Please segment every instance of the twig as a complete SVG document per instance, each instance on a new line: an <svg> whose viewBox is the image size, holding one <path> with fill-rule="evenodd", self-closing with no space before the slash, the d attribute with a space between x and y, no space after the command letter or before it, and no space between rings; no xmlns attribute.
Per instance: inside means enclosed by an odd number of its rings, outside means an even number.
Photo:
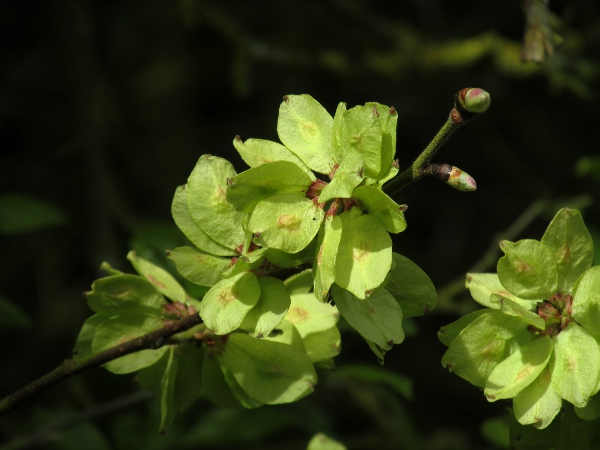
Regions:
<svg viewBox="0 0 600 450"><path fill-rule="evenodd" d="M451 111L446 122L430 143L413 163L410 167L386 184L383 189L388 195L392 197L407 186L417 180L425 176L433 174L431 170L427 170L431 160L453 133L460 127L489 108L490 104L490 94L483 90L478 88L465 88L458 92L455 97L454 106Z"/></svg>
<svg viewBox="0 0 600 450"><path fill-rule="evenodd" d="M167 344L167 338L200 324L202 320L198 314L193 314L178 321L171 322L159 329L106 350L95 355L79 359L68 359L55 369L19 390L0 400L0 416L4 415L13 410L21 403L27 399L72 376L121 357L135 352L147 349L158 349Z"/></svg>

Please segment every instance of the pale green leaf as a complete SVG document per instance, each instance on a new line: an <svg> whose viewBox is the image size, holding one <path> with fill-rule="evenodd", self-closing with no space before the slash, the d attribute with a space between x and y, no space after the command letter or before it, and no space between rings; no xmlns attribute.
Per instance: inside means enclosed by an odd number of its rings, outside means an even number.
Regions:
<svg viewBox="0 0 600 450"><path fill-rule="evenodd" d="M356 106L347 111L344 116L347 128L343 143L344 153L351 152L355 152L363 155L365 167L364 174L371 178L377 179L384 165L382 161L382 133L378 109L372 104L370 105ZM387 164L385 164L385 170L387 170Z"/></svg>
<svg viewBox="0 0 600 450"><path fill-rule="evenodd" d="M328 295L331 286L335 280L336 262L339 244L342 233L342 221L340 216L326 216L323 227L320 232L320 238L318 244L318 250L315 255L313 266L314 278L314 295L321 301L325 301Z"/></svg>
<svg viewBox="0 0 600 450"><path fill-rule="evenodd" d="M552 384L557 393L563 398L579 408L586 406L594 390L600 371L600 351L597 341L582 327L573 322L553 338L554 344L554 353L550 363L550 371L552 379Z"/></svg>
<svg viewBox="0 0 600 450"><path fill-rule="evenodd" d="M294 346L252 337L244 334L234 333L228 337L226 347L221 357L222 364L230 371L235 379L246 393L264 403L271 404L289 403L296 401L312 392L317 381L317 377L312 363L303 350Z"/></svg>
<svg viewBox="0 0 600 450"><path fill-rule="evenodd" d="M398 115L395 109L382 104L369 102L364 106L373 107L377 109L382 135L381 156L381 169L379 173L375 178L384 182L386 177L392 177L399 169L392 166L396 149L396 131Z"/></svg>
<svg viewBox="0 0 600 450"><path fill-rule="evenodd" d="M302 169L313 181L315 178L313 172L294 154L287 148L279 143L271 141L259 139L250 139L243 141L237 135L233 142L234 146L244 161L251 167L255 167L272 162L279 161L288 161L293 163Z"/></svg>
<svg viewBox="0 0 600 450"><path fill-rule="evenodd" d="M306 353L312 362L317 362L330 359L338 355L341 349L341 337L338 328L335 326L326 330L310 333L303 335L303 341Z"/></svg>
<svg viewBox="0 0 600 450"><path fill-rule="evenodd" d="M544 330L546 327L546 323L543 318L534 312L525 308L519 304L507 298L502 297L495 294L498 298L498 302L500 305L500 309L503 313L515 316L521 317L531 325L535 327L540 330Z"/></svg>
<svg viewBox="0 0 600 450"><path fill-rule="evenodd" d="M247 313L240 327L250 332L257 337L262 337L268 335L272 330L278 326L287 312L290 306L290 296L286 287L281 280L272 277L264 276L258 278L261 293L258 301L254 307Z"/></svg>
<svg viewBox="0 0 600 450"><path fill-rule="evenodd" d="M521 318L500 313L494 310L487 310L488 314L483 314L471 323L453 339L442 359L442 365L466 380L479 387L484 387L489 375L496 366L514 352L518 346L522 346L536 338L527 328L528 324Z"/></svg>
<svg viewBox="0 0 600 450"><path fill-rule="evenodd" d="M499 309L498 296L509 299L517 303L526 308L530 308L535 306L535 302L528 300L524 300L520 299L511 293L501 284L497 274L493 273L467 273L465 287L469 290L474 300L483 306L495 309Z"/></svg>
<svg viewBox="0 0 600 450"><path fill-rule="evenodd" d="M359 298L364 299L373 290L381 285L385 279L390 269L392 261L392 242L390 236L379 222L371 216L362 214L358 208L353 208L349 211L344 213L340 216L342 220L342 234L336 259L335 282L341 287L351 292Z"/></svg>
<svg viewBox="0 0 600 450"><path fill-rule="evenodd" d="M333 119L327 111L313 98L309 94L289 95L285 97L280 107L277 128L278 134L282 143L295 154L311 169L317 172L325 174L329 173L334 164L332 149L332 131Z"/></svg>
<svg viewBox="0 0 600 450"><path fill-rule="evenodd" d="M561 398L552 386L550 373L548 365L533 382L526 387L514 398L513 403L514 413L517 420L523 425L533 424L537 429L544 429L549 425L560 411L562 403Z"/></svg>
<svg viewBox="0 0 600 450"><path fill-rule="evenodd" d="M402 310L404 318L419 316L434 309L437 302L437 293L435 288L429 277L413 262L407 258L397 253L392 253L393 264L388 276L388 280L384 287L397 300Z"/></svg>
<svg viewBox="0 0 600 450"><path fill-rule="evenodd" d="M256 234L255 241L258 245L274 248L289 253L297 253L306 247L317 234L324 216L323 209L306 197L299 194L280 194L261 201L256 207L250 219L249 229Z"/></svg>
<svg viewBox="0 0 600 450"><path fill-rule="evenodd" d="M359 154L351 152L345 155L335 172L332 180L321 192L319 196L319 202L324 203L335 198L349 198L353 196L353 190L363 181L364 167L363 157Z"/></svg>
<svg viewBox="0 0 600 450"><path fill-rule="evenodd" d="M473 322L483 315L494 314L502 314L499 310L480 309L461 317L457 320L440 328L438 335L439 340L448 347L456 337Z"/></svg>
<svg viewBox="0 0 600 450"><path fill-rule="evenodd" d="M244 407L233 393L229 385L226 381L222 371L219 358L212 352L206 350L202 368L201 378L203 390L209 400L216 405L222 408L233 409L241 409Z"/></svg>
<svg viewBox="0 0 600 450"><path fill-rule="evenodd" d="M362 186L355 189L352 196L360 201L363 207L367 210L368 214L372 216L382 224L388 232L397 233L404 231L406 228L406 222L404 215L405 205L399 205L377 187L373 186Z"/></svg>
<svg viewBox="0 0 600 450"><path fill-rule="evenodd" d="M364 339L372 342L381 348L386 349L391 345L401 343L404 339L404 333L402 327L402 311L396 300L384 289L379 289L363 301L335 284L332 288L332 296L339 311L344 318Z"/></svg>
<svg viewBox="0 0 600 450"><path fill-rule="evenodd" d="M298 330L301 336L304 337L308 334L327 330L335 326L339 318L339 313L338 308L328 303L322 303L310 292L305 294L296 294L291 296L291 304L285 319L294 325Z"/></svg>
<svg viewBox="0 0 600 450"><path fill-rule="evenodd" d="M105 312L120 313L124 309L134 307L139 305L143 305L160 310L166 303L165 299L151 282L144 278L130 274L122 274L96 279L92 285L92 290L86 293L86 297L89 307L95 312L100 313Z"/></svg>
<svg viewBox="0 0 600 450"><path fill-rule="evenodd" d="M313 278L311 269L306 269L287 278L284 282L288 290L290 295L307 293L310 292L313 286Z"/></svg>
<svg viewBox="0 0 600 450"><path fill-rule="evenodd" d="M142 306L129 309L99 324L96 328L92 342L92 353L96 354L163 327L164 323L154 310ZM154 350L143 350L127 355L106 363L104 367L112 373L121 374L134 372L154 364L167 350L167 346Z"/></svg>
<svg viewBox="0 0 600 450"><path fill-rule="evenodd" d="M202 301L200 314L206 326L216 334L220 335L229 333L238 328L246 315L258 302L260 295L260 287L256 277L252 272L245 272L236 275L231 278L223 279L212 287L204 297Z"/></svg>
<svg viewBox="0 0 600 450"><path fill-rule="evenodd" d="M574 287L573 292L572 317L587 331L596 338L600 340L600 266L596 266L587 270L577 281Z"/></svg>
<svg viewBox="0 0 600 450"><path fill-rule="evenodd" d="M564 294L571 293L576 280L592 265L594 250L594 246L591 236L584 223L580 211L563 208L555 216L541 240L551 251L558 266L558 291Z"/></svg>
<svg viewBox="0 0 600 450"><path fill-rule="evenodd" d="M549 249L541 242L529 239L525 239L514 243L507 241L501 241L500 246L506 255L498 261L497 270L500 282L509 292L523 299L540 299L549 298L557 292L558 282L558 270L553 256Z"/></svg>
<svg viewBox="0 0 600 450"><path fill-rule="evenodd" d="M527 386L534 381L546 366L552 353L553 347L552 339L546 335L520 346L510 355L496 366L491 372L487 380L484 393L488 400L492 401L514 397Z"/></svg>
<svg viewBox="0 0 600 450"><path fill-rule="evenodd" d="M127 258L132 264L137 272L148 280L161 293L173 301L184 303L186 303L187 295L185 291L172 275L165 270L138 256L135 251L130 251Z"/></svg>
<svg viewBox="0 0 600 450"><path fill-rule="evenodd" d="M312 182L311 178L297 165L288 161L275 161L252 168L237 175L232 179L227 191L227 201L237 210L242 212L251 213L259 202L278 194L301 194L306 192Z"/></svg>
<svg viewBox="0 0 600 450"><path fill-rule="evenodd" d="M228 180L233 179L236 175L234 168L227 160L210 155L203 155L199 160L188 179L187 190L188 208L192 218L199 228L213 240L219 244L230 249L235 249L243 245L246 236L241 224L245 214L237 211L228 202L226 196L228 185Z"/></svg>
<svg viewBox="0 0 600 450"><path fill-rule="evenodd" d="M193 219L190 213L188 203L188 192L187 185L177 187L172 203L171 208L172 216L176 225L190 241L199 249L209 254L219 256L232 256L236 254L235 250L222 245L210 238L196 223Z"/></svg>
<svg viewBox="0 0 600 450"><path fill-rule="evenodd" d="M196 284L204 286L212 286L221 280L223 272L229 268L232 264L231 258L223 258L200 252L191 247L178 247L173 250L167 251L167 256L174 262L178 272L186 279Z"/></svg>

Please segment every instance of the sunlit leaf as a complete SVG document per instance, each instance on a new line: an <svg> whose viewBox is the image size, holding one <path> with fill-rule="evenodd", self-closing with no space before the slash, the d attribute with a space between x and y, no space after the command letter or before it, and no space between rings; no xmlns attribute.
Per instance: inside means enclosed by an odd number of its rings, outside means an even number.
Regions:
<svg viewBox="0 0 600 450"><path fill-rule="evenodd" d="M399 205L377 187L373 186L362 186L353 191L353 197L359 200L363 206L367 209L368 214L372 216L382 224L388 232L394 233L398 233L406 229L406 221L404 217L404 211L405 207Z"/></svg>
<svg viewBox="0 0 600 450"><path fill-rule="evenodd" d="M188 179L187 190L188 207L190 214L197 226L213 240L219 244L230 249L235 249L245 242L245 234L241 224L244 214L235 210L227 200L226 195L229 180L235 177L236 173L232 165L227 160L210 155L202 155Z"/></svg>
<svg viewBox="0 0 600 450"><path fill-rule="evenodd" d="M132 264L138 273L144 277L154 285L157 290L170 299L178 302L185 303L187 299L187 295L185 291L172 275L165 270L140 257L132 250L127 256L127 258Z"/></svg>
<svg viewBox="0 0 600 450"><path fill-rule="evenodd" d="M552 252L558 267L558 291L564 294L571 293L575 281L592 265L594 250L592 238L585 225L579 211L563 208L555 216L541 240Z"/></svg>
<svg viewBox="0 0 600 450"><path fill-rule="evenodd" d="M232 265L231 258L223 258L200 252L188 246L176 248L167 252L167 256L174 262L178 272L186 279L199 285L206 286L212 286L221 280L222 273Z"/></svg>
<svg viewBox="0 0 600 450"><path fill-rule="evenodd" d="M281 280L272 277L265 276L257 278L260 288L260 296L258 301L254 307L247 313L240 327L250 332L257 337L262 337L268 335L274 328L278 326L290 307L290 296L286 287Z"/></svg>
<svg viewBox="0 0 600 450"><path fill-rule="evenodd" d="M200 314L205 324L216 334L226 334L231 332L239 327L247 313L255 306L259 299L260 295L260 287L256 277L252 272L245 272L236 275L231 278L223 279L212 287L205 296L202 301Z"/></svg>
<svg viewBox="0 0 600 450"><path fill-rule="evenodd" d="M536 428L543 429L549 425L560 411L562 403L562 399L554 389L551 382L550 370L547 366L534 381L522 390L513 400L514 412L516 418L522 425L534 424Z"/></svg>
<svg viewBox="0 0 600 450"><path fill-rule="evenodd" d="M331 142L333 119L327 111L313 98L309 95L289 95L285 97L280 107L277 128L278 134L282 143L295 154L311 169L317 172L325 174L329 173L333 165L332 142Z"/></svg>
<svg viewBox="0 0 600 450"><path fill-rule="evenodd" d="M388 280L384 287L397 300L402 310L403 318L405 318L422 315L434 309L437 302L437 293L435 288L429 277L413 262L407 258L397 253L392 253L393 264L388 276Z"/></svg>
<svg viewBox="0 0 600 450"><path fill-rule="evenodd" d="M529 239L525 239L514 243L507 241L501 241L500 246L506 255L499 260L497 268L500 283L511 293L523 299L540 299L549 298L557 292L558 282L558 270L553 256L549 249L541 242Z"/></svg>
<svg viewBox="0 0 600 450"><path fill-rule="evenodd" d="M312 240L316 236L324 216L323 209L301 194L280 194L261 201L256 207L250 219L249 228L253 233L258 234L254 241L259 245L278 249L288 253L296 253L305 248Z"/></svg>

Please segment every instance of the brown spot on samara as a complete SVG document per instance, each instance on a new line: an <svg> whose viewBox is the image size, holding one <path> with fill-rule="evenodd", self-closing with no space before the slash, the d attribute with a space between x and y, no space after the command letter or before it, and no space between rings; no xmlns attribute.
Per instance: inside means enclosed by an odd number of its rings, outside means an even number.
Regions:
<svg viewBox="0 0 600 450"><path fill-rule="evenodd" d="M151 275L147 275L147 278L152 284L161 289L166 289L166 286Z"/></svg>
<svg viewBox="0 0 600 450"><path fill-rule="evenodd" d="M288 231L293 232L298 230L301 220L297 216L286 214L282 214L277 220L277 227L282 228L286 228Z"/></svg>

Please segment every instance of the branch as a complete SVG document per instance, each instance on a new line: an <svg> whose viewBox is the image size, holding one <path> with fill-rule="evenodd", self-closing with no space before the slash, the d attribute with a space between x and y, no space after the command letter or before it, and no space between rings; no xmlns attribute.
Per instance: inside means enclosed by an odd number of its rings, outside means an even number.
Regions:
<svg viewBox="0 0 600 450"><path fill-rule="evenodd" d="M410 167L386 184L383 189L388 195L392 197L407 186L417 180L427 175L432 175L433 170L427 169L432 159L442 146L457 129L475 117L484 112L489 108L491 102L489 93L479 88L465 88L458 92L455 97L454 106L450 113L446 122L434 138L413 163Z"/></svg>
<svg viewBox="0 0 600 450"><path fill-rule="evenodd" d="M95 355L79 359L68 359L55 369L19 390L0 400L0 416L4 415L13 410L21 403L29 398L70 377L124 356L135 352L147 349L157 349L172 342L167 339L178 333L189 329L203 322L198 314L193 314L178 321L172 322L159 329L106 350Z"/></svg>

